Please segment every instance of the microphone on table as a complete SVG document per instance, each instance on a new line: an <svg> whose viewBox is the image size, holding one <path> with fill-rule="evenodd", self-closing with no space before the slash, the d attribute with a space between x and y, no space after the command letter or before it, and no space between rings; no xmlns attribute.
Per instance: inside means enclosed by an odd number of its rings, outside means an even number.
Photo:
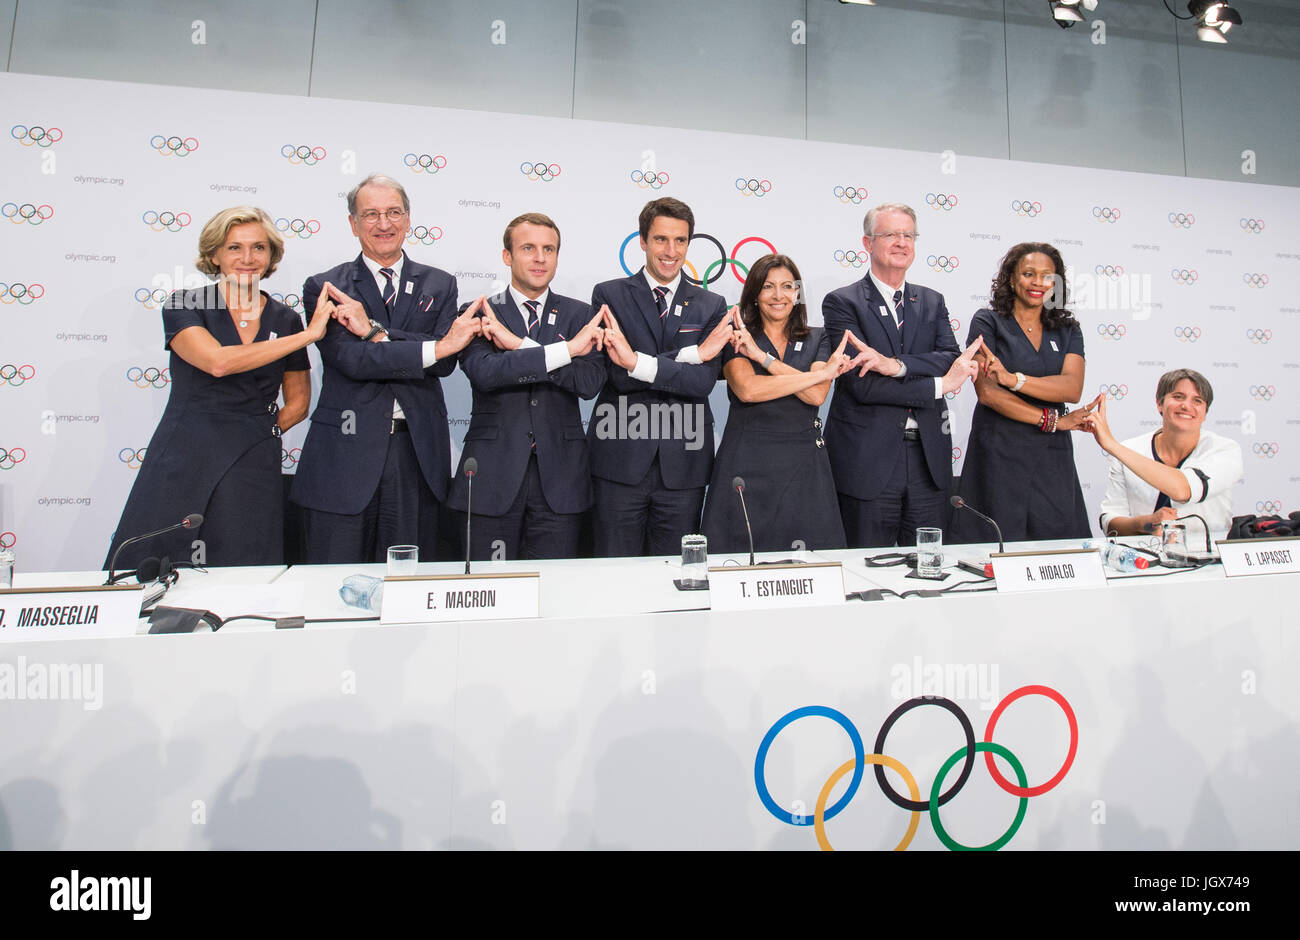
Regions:
<svg viewBox="0 0 1300 940"><path fill-rule="evenodd" d="M464 462L463 471L468 481L466 532L466 551L465 574L471 574L471 566L470 562L471 550L472 492L472 482L478 470L478 463L475 457L468 457Z"/></svg>
<svg viewBox="0 0 1300 940"><path fill-rule="evenodd" d="M203 514L191 513L178 523L164 528L128 539L122 542L114 553L110 561L109 575L104 584L109 585L116 583L118 578L115 574L115 564L122 550L128 545L180 529L191 529L199 527L204 520Z"/></svg>
<svg viewBox="0 0 1300 940"><path fill-rule="evenodd" d="M755 558L753 536L743 494L745 483L742 477L736 476L731 480L731 485L738 495L744 516L749 542L749 564L751 567L755 565Z"/></svg>
<svg viewBox="0 0 1300 940"><path fill-rule="evenodd" d="M957 509L964 509L971 512L992 526L997 534L999 546L999 553L1005 553L1005 545L1000 527L994 519L970 506L960 495L952 495L949 501L951 506ZM992 577L991 563L986 562L982 565L960 561L959 565L987 577Z"/></svg>

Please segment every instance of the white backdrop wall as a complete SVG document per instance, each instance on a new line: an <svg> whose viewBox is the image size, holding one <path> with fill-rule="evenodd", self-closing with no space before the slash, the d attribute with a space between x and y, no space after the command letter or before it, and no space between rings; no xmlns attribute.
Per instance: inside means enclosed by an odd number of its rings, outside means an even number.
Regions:
<svg viewBox="0 0 1300 940"><path fill-rule="evenodd" d="M917 207L922 235L909 279L943 291L961 342L1004 252L1019 240L1047 240L1059 246L1070 269L1088 355L1087 398L1109 388L1112 427L1121 438L1155 427L1154 384L1164 370L1187 365L1208 375L1217 394L1206 426L1241 440L1247 464L1235 505L1238 513L1299 508L1297 383L1300 300L1300 194L1294 189L744 135L468 111L1 74L7 135L0 148L0 544L12 545L26 570L94 568L101 560L168 392L158 301L182 279L200 279L193 266L199 229L215 211L238 202L262 206L286 228L286 259L266 287L294 303L305 277L357 254L342 197L366 172L383 171L403 181L413 201L408 254L456 274L462 300L492 291L506 275L499 249L504 224L521 211L546 211L564 232L556 291L587 300L592 284L638 268L635 238L618 256L646 199L672 194L692 204L698 224L689 262L700 275L724 255L745 266L772 246L799 262L814 324L823 294L866 273L860 242L862 214L879 201L905 201ZM1095 508L1105 489L1105 460L1090 438L1075 437L1084 497ZM444 382L456 445L469 420L469 387L459 372ZM955 467L959 471L975 397L969 386L953 399ZM735 303L741 286L737 265L714 266L714 288ZM291 470L307 424L285 436L285 467ZM725 423L725 392L720 384L713 397L719 428ZM315 394L320 362L313 352Z"/></svg>

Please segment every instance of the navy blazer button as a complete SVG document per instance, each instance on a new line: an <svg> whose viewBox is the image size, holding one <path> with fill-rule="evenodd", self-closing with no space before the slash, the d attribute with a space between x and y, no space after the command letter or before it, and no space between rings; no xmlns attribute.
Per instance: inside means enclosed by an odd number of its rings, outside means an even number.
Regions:
<svg viewBox="0 0 1300 940"><path fill-rule="evenodd" d="M539 404L537 399L533 399L529 402L531 406L535 407Z"/></svg>

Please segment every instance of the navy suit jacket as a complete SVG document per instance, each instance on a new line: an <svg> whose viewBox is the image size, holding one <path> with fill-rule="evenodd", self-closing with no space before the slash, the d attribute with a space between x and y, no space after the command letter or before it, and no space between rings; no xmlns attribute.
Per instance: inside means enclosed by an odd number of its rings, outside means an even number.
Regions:
<svg viewBox="0 0 1300 940"><path fill-rule="evenodd" d="M309 508L350 515L361 512L375 493L386 461L394 399L401 405L422 474L437 500L446 499L450 462L450 439L440 378L451 374L457 361L453 355L424 370L422 342L444 337L457 314L457 286L453 275L405 257L393 311L386 310L375 279L360 257L307 279L303 289L304 308L312 312L326 280L363 304L370 317L388 328L389 342L365 342L331 318L324 338L316 344L324 365L321 391L309 428L291 492L291 501Z"/></svg>
<svg viewBox="0 0 1300 940"><path fill-rule="evenodd" d="M701 343L726 314L725 299L681 279L664 324L664 337L660 336L660 319L655 300L642 270L631 277L602 282L593 289L591 308L595 312L607 303L633 350L657 357L658 369L654 383L644 383L607 358L608 378L589 422L588 433L592 456L592 476L630 485L640 482L658 454L663 481L669 489L701 488L709 483L714 453L713 419L708 398L721 374L721 355L704 364L677 363L675 356L681 348ZM702 415L703 429L692 424L692 432L704 435L699 449L687 449L688 439L669 440L602 434L620 415L650 414L654 408L654 424L670 424L661 417L671 405L682 415L672 421L674 429L683 426L685 409L691 409L691 421Z"/></svg>
<svg viewBox="0 0 1300 940"><path fill-rule="evenodd" d="M593 316L585 303L551 292L541 313L537 346L506 351L478 336L460 354L461 367L471 382L473 397L471 423L465 435L461 466L453 480L448 505L463 512L467 507L469 484L463 473L464 460L473 456L478 462L472 506L476 515L497 516L507 513L523 485L534 442L544 497L554 513L578 513L592 506L592 493L587 442L577 401L596 397L605 381L604 355L594 350L551 373L546 372L544 346L573 339ZM527 336L526 320L507 290L488 300L500 322L518 336Z"/></svg>
<svg viewBox="0 0 1300 940"><path fill-rule="evenodd" d="M875 498L889 479L904 447L903 431L910 408L917 421L926 462L937 487L946 491L952 480L951 440L946 399L934 395L934 378L945 374L960 353L942 294L910 283L904 283L904 337L900 337L889 306L870 276L828 294L823 301L823 317L832 348L837 347L847 328L884 355L901 359L908 372L902 380L872 372L860 378L856 369L839 376L827 417L826 446L838 492L863 500Z"/></svg>

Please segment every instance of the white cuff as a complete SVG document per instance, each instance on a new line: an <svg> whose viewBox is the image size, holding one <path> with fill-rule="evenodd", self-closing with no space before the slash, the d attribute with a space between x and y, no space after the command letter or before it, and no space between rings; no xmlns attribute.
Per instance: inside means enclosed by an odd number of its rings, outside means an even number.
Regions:
<svg viewBox="0 0 1300 940"><path fill-rule="evenodd" d="M905 378L908 373L906 364L899 357L900 369L893 377L897 379Z"/></svg>
<svg viewBox="0 0 1300 940"><path fill-rule="evenodd" d="M518 348L529 348L538 347L540 344L532 338L528 336L523 336Z"/></svg>
<svg viewBox="0 0 1300 940"><path fill-rule="evenodd" d="M636 352L637 362L634 368L628 371L629 376L648 384L653 383L657 375L658 363L657 358L643 353Z"/></svg>
<svg viewBox="0 0 1300 940"><path fill-rule="evenodd" d="M700 357L698 345L692 345L681 348L677 353L675 357L676 362L689 364L702 365L703 361Z"/></svg>
<svg viewBox="0 0 1300 940"><path fill-rule="evenodd" d="M422 362L425 369L432 367L437 362L436 345L436 341L422 341ZM386 334L383 341L389 341Z"/></svg>
<svg viewBox="0 0 1300 940"><path fill-rule="evenodd" d="M544 346L546 372L553 372L569 364L573 361L566 342L555 342Z"/></svg>
<svg viewBox="0 0 1300 940"><path fill-rule="evenodd" d="M943 381L941 377L934 377L934 384L935 392L934 397L936 400L942 398L944 394L943 389Z"/></svg>

